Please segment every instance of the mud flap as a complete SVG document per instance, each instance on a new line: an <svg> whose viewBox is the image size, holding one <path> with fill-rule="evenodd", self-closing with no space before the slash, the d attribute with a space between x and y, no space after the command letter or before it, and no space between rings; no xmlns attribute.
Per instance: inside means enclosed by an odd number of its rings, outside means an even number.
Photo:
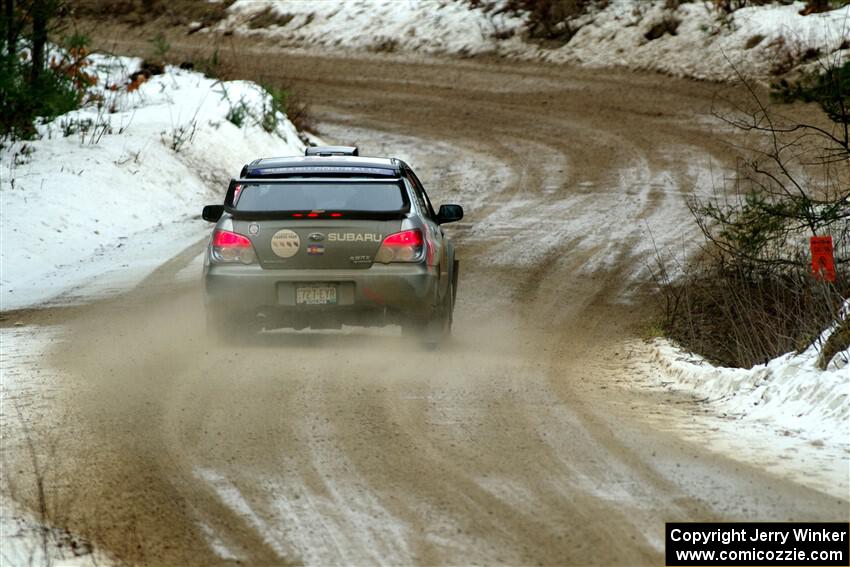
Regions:
<svg viewBox="0 0 850 567"><path fill-rule="evenodd" d="M459 260L455 259L453 260L452 281L453 288L452 291L452 311L456 303L456 299L458 287L459 273Z"/></svg>

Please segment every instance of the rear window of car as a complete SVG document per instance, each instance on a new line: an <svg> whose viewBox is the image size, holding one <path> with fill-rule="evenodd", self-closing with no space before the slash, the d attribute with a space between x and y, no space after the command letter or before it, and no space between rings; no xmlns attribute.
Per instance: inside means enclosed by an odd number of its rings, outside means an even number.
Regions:
<svg viewBox="0 0 850 567"><path fill-rule="evenodd" d="M266 183L262 182L241 184L234 187L233 202L235 210L249 212L282 211L347 211L370 212L395 212L404 210L409 206L404 198L403 189L399 182L301 182Z"/></svg>

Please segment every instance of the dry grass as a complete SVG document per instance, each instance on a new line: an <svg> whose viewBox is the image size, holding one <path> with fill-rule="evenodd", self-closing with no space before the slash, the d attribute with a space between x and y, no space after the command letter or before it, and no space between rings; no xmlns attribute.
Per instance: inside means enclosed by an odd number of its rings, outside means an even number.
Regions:
<svg viewBox="0 0 850 567"><path fill-rule="evenodd" d="M248 22L249 29L256 29L286 26L295 17L291 14L278 14L270 5L262 10L253 14Z"/></svg>
<svg viewBox="0 0 850 567"><path fill-rule="evenodd" d="M779 270L749 265L718 256L704 256L688 264L684 278L669 279L666 266L659 262L657 277L664 316L662 325L664 333L690 350L714 362L727 366L748 368L789 352L803 350L813 343L822 331L838 319L843 297L835 285L814 279L806 267L796 267ZM829 351L833 355L847 346L846 330L829 343ZM838 275L840 281L846 281L849 275L846 270Z"/></svg>
<svg viewBox="0 0 850 567"><path fill-rule="evenodd" d="M584 14L594 4L602 7L608 3L604 0L508 0L503 9L509 13L528 14L528 22L525 35L528 40L539 42L545 45L558 46L568 43L577 30L572 23L574 19Z"/></svg>

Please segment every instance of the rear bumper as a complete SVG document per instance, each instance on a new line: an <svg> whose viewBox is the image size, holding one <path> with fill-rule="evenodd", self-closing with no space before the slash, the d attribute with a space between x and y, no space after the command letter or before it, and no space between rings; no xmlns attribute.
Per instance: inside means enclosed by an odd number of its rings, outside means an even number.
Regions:
<svg viewBox="0 0 850 567"><path fill-rule="evenodd" d="M367 269L345 270L266 270L257 265L207 264L204 270L206 306L219 312L247 315L260 313L331 317L363 319L363 315L399 315L428 318L436 305L439 276L435 269L421 264L376 264ZM337 305L296 305L296 287L310 284L330 285L336 288Z"/></svg>

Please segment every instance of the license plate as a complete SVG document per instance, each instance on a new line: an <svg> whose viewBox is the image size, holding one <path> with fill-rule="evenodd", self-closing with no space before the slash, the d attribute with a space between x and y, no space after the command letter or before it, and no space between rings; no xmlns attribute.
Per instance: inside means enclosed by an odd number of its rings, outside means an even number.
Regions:
<svg viewBox="0 0 850 567"><path fill-rule="evenodd" d="M296 288L296 304L317 305L322 305L337 304L337 289L333 286L306 286Z"/></svg>

